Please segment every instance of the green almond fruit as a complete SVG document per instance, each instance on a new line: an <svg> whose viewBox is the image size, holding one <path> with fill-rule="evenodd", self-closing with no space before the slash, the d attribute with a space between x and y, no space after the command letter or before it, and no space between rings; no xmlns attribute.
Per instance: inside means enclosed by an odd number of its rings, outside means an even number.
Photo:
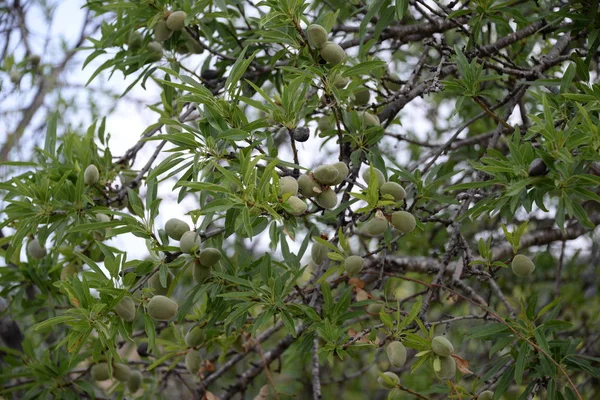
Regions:
<svg viewBox="0 0 600 400"><path fill-rule="evenodd" d="M91 376L93 380L98 381L105 381L109 379L110 379L108 368L108 364L106 363L98 363L91 367Z"/></svg>
<svg viewBox="0 0 600 400"><path fill-rule="evenodd" d="M337 179L339 174L338 169L332 165L326 164L318 167L313 171L313 175L315 180L320 183L324 185L330 185L334 183Z"/></svg>
<svg viewBox="0 0 600 400"><path fill-rule="evenodd" d="M28 58L28 59L32 66L37 66L41 62L41 58L39 55L35 54L30 54Z"/></svg>
<svg viewBox="0 0 600 400"><path fill-rule="evenodd" d="M200 237L197 232L191 231L187 231L181 236L179 246L182 253L187 254L198 251L200 248L202 241Z"/></svg>
<svg viewBox="0 0 600 400"><path fill-rule="evenodd" d="M109 222L111 221L109 216L105 214L101 213L97 213L99 214L96 214L96 218L97 222L102 222L104 223Z"/></svg>
<svg viewBox="0 0 600 400"><path fill-rule="evenodd" d="M415 229L416 225L416 221L414 217L411 213L404 211L397 211L392 213L391 220L392 225L400 232L403 234L407 234L411 232Z"/></svg>
<svg viewBox="0 0 600 400"><path fill-rule="evenodd" d="M211 267L218 263L222 256L221 252L217 249L213 248L204 248L200 253L198 257L199 262L205 267Z"/></svg>
<svg viewBox="0 0 600 400"><path fill-rule="evenodd" d="M322 49L327 42L328 36L328 32L320 25L316 24L312 24L308 26L306 31L307 37L310 45L317 49Z"/></svg>
<svg viewBox="0 0 600 400"><path fill-rule="evenodd" d="M27 246L27 250L30 256L34 259L42 259L46 256L47 252L45 248L41 246L41 245L37 239L33 239L31 240L30 240Z"/></svg>
<svg viewBox="0 0 600 400"><path fill-rule="evenodd" d="M406 394L399 388L395 387L388 393L387 400L404 400L405 398L404 394Z"/></svg>
<svg viewBox="0 0 600 400"><path fill-rule="evenodd" d="M122 319L127 322L131 322L131 321L135 320L136 310L134 301L128 296L121 299L114 309L115 313Z"/></svg>
<svg viewBox="0 0 600 400"><path fill-rule="evenodd" d="M453 357L445 357L439 356L440 364L440 371L434 371L436 375L439 379L451 379L455 377L456 373L456 363Z"/></svg>
<svg viewBox="0 0 600 400"><path fill-rule="evenodd" d="M184 37L185 45L187 49L190 53L197 54L202 54L204 50L204 48L199 42L199 41L192 37L187 31L183 31L182 36Z"/></svg>
<svg viewBox="0 0 600 400"><path fill-rule="evenodd" d="M212 268L210 267L206 267L202 265L198 262L194 262L193 267L192 273L194 281L198 284L202 284L207 281L210 277Z"/></svg>
<svg viewBox="0 0 600 400"><path fill-rule="evenodd" d="M337 185L341 184L348 175L349 173L349 169L346 163L342 162L337 162L331 165L336 168L338 172L338 175L336 179L332 184L333 185Z"/></svg>
<svg viewBox="0 0 600 400"><path fill-rule="evenodd" d="M433 352L437 355L447 357L454 353L454 348L452 344L448 339L443 336L437 336L432 339L431 347Z"/></svg>
<svg viewBox="0 0 600 400"><path fill-rule="evenodd" d="M150 55L149 60L153 62L159 61L161 60L163 55L163 51L162 47L159 42L151 41L147 46L147 50L149 51Z"/></svg>
<svg viewBox="0 0 600 400"><path fill-rule="evenodd" d="M383 304L379 303L372 303L366 306L366 312L371 315L379 315L381 311L383 308Z"/></svg>
<svg viewBox="0 0 600 400"><path fill-rule="evenodd" d="M298 192L298 181L294 178L291 176L286 176L279 179L279 195L281 196L288 193L295 196Z"/></svg>
<svg viewBox="0 0 600 400"><path fill-rule="evenodd" d="M114 363L113 366L113 377L122 382L126 382L129 378L131 371L129 367L125 364L121 363Z"/></svg>
<svg viewBox="0 0 600 400"><path fill-rule="evenodd" d="M382 387L389 390L394 388L399 384L400 380L398 376L394 373L390 371L388 371L383 373L383 378L382 376L378 377L378 380L377 380L381 387Z"/></svg>
<svg viewBox="0 0 600 400"><path fill-rule="evenodd" d="M314 263L318 265L322 264L328 257L329 249L327 246L318 242L315 242L312 247L311 250L311 257Z"/></svg>
<svg viewBox="0 0 600 400"><path fill-rule="evenodd" d="M299 191L303 196L308 197L314 197L318 195L321 191L320 186L314 179L307 175L300 175L298 179L297 178Z"/></svg>
<svg viewBox="0 0 600 400"><path fill-rule="evenodd" d="M337 89L342 89L346 87L350 81L350 79L346 77L338 76L334 79L333 83L334 87L339 88Z"/></svg>
<svg viewBox="0 0 600 400"><path fill-rule="evenodd" d="M325 209L331 209L335 208L338 202L337 195L332 189L327 189L322 192L318 194L315 200L318 205Z"/></svg>
<svg viewBox="0 0 600 400"><path fill-rule="evenodd" d="M157 272L152 275L148 281L148 284L150 288L154 289L154 294L163 296L167 294L173 280L175 276L170 272L168 272L167 277L166 287L163 287L160 281L160 274L161 273Z"/></svg>
<svg viewBox="0 0 600 400"><path fill-rule="evenodd" d="M329 117L327 116L322 116L318 121L318 127L321 131L325 131L334 129L334 127L331 122Z"/></svg>
<svg viewBox="0 0 600 400"><path fill-rule="evenodd" d="M166 27L172 31L180 31L184 29L185 25L185 19L188 15L182 11L175 11L169 15L166 21Z"/></svg>
<svg viewBox="0 0 600 400"><path fill-rule="evenodd" d="M375 173L375 174L377 181L375 184L379 187L380 187L386 182L386 178L382 171L377 168L373 167L372 167ZM364 170L362 174L363 179L367 185L370 185L370 167Z"/></svg>
<svg viewBox="0 0 600 400"><path fill-rule="evenodd" d="M347 257L344 261L344 267L346 272L349 277L351 277L359 273L363 269L364 265L364 259L359 256L354 255Z"/></svg>
<svg viewBox="0 0 600 400"><path fill-rule="evenodd" d="M169 321L177 315L178 309L178 304L174 301L167 297L160 295L156 295L148 302L147 308L149 316L156 320L161 321Z"/></svg>
<svg viewBox="0 0 600 400"><path fill-rule="evenodd" d="M521 278L526 277L532 274L535 269L535 265L529 257L519 254L514 257L511 264L511 267L514 274Z"/></svg>
<svg viewBox="0 0 600 400"><path fill-rule="evenodd" d="M406 348L400 341L395 341L388 344L386 348L386 353L389 360L392 365L397 368L401 368L405 365L407 357L407 352Z"/></svg>
<svg viewBox="0 0 600 400"><path fill-rule="evenodd" d="M18 84L22 77L22 75L20 72L16 71L11 71L9 75L10 79L13 84Z"/></svg>
<svg viewBox="0 0 600 400"><path fill-rule="evenodd" d="M384 218L380 218L374 217L365 223L364 228L364 232L368 235L374 237L380 236L384 234L388 227L388 221Z"/></svg>
<svg viewBox="0 0 600 400"><path fill-rule="evenodd" d="M134 393L138 391L141 385L143 378L142 373L139 371L135 370L130 372L130 374L126 384L127 388L129 392Z"/></svg>
<svg viewBox="0 0 600 400"><path fill-rule="evenodd" d="M190 231L190 226L186 222L176 218L172 218L167 221L165 225L165 231L169 237L175 240L180 240L180 239L184 233Z"/></svg>
<svg viewBox="0 0 600 400"><path fill-rule="evenodd" d="M387 80L386 83L387 88L394 92L400 90L401 86L400 84L392 81ZM392 73L388 76L392 79L397 80L395 81L400 81L400 77L396 73Z"/></svg>
<svg viewBox="0 0 600 400"><path fill-rule="evenodd" d="M328 41L321 49L320 53L323 59L327 62L332 65L336 65L342 63L346 57L346 54L343 48L337 44L333 42Z"/></svg>
<svg viewBox="0 0 600 400"><path fill-rule="evenodd" d="M85 169L84 174L84 183L89 186L95 185L99 180L99 176L100 177L98 168L95 165L91 164Z"/></svg>
<svg viewBox="0 0 600 400"><path fill-rule="evenodd" d="M406 193L403 187L399 184L395 182L387 182L382 184L380 188L380 195L391 195L395 201L401 201L406 197Z"/></svg>
<svg viewBox="0 0 600 400"><path fill-rule="evenodd" d="M307 204L302 200L296 196L290 196L287 200L288 205L292 208L291 214L295 216L299 216L305 213L307 209Z"/></svg>
<svg viewBox="0 0 600 400"><path fill-rule="evenodd" d="M379 126L381 125L378 117L366 111L364 111L360 113L363 123L365 127L375 126Z"/></svg>
<svg viewBox="0 0 600 400"><path fill-rule="evenodd" d="M477 400L493 400L494 394L495 393L489 390L487 390L482 392L481 392L477 398Z"/></svg>
<svg viewBox="0 0 600 400"><path fill-rule="evenodd" d="M205 334L203 329L199 326L195 326L190 329L185 336L185 342L188 347L196 347L200 345L204 342L205 338Z"/></svg>
<svg viewBox="0 0 600 400"><path fill-rule="evenodd" d="M143 37L141 33L137 31L131 31L128 37L128 46L130 50L135 51L141 48L141 46L143 42Z"/></svg>
<svg viewBox="0 0 600 400"><path fill-rule="evenodd" d="M202 358L199 352L194 350L186 352L185 360L185 364L186 368L190 374L195 375L200 369L202 365Z"/></svg>
<svg viewBox="0 0 600 400"><path fill-rule="evenodd" d="M67 280L67 278L72 276L79 272L79 269L76 263L70 263L62 268L60 276L61 281L62 280Z"/></svg>
<svg viewBox="0 0 600 400"><path fill-rule="evenodd" d="M530 177L544 176L548 173L548 169L546 165L542 159L540 158L535 158L531 163L528 170L528 173Z"/></svg>
<svg viewBox="0 0 600 400"><path fill-rule="evenodd" d="M155 25L154 30L154 37L156 41L157 42L150 42L152 43L161 42L165 41L170 38L173 32L168 28L166 22L163 20L161 20ZM149 43L148 47L150 51L155 51L157 50L152 50L150 49L150 45ZM162 48L161 46L160 51L162 54Z"/></svg>
<svg viewBox="0 0 600 400"><path fill-rule="evenodd" d="M359 106L368 104L370 99L370 93L369 89L365 88L364 88L354 92L354 104Z"/></svg>

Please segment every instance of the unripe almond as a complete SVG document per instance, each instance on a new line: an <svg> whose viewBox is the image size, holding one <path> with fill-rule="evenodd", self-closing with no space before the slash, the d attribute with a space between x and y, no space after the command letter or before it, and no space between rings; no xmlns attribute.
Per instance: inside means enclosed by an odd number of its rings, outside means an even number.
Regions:
<svg viewBox="0 0 600 400"><path fill-rule="evenodd" d="M99 180L99 171L98 169L95 165L91 164L85 169L84 174L84 183L89 186L95 185Z"/></svg>
<svg viewBox="0 0 600 400"><path fill-rule="evenodd" d="M158 272L153 274L148 281L148 284L150 288L154 289L154 295L166 295L171 284L175 276L170 272L168 272L167 277L166 287L162 287L160 280L160 273Z"/></svg>
<svg viewBox="0 0 600 400"><path fill-rule="evenodd" d="M379 187L380 187L386 182L386 178L382 171L377 168L373 167L377 181L376 183L373 183ZM371 184L370 179L370 168L365 168L367 169L363 170L362 177L366 184L369 185Z"/></svg>
<svg viewBox="0 0 600 400"><path fill-rule="evenodd" d="M366 306L366 312L371 315L379 315L381 311L383 308L383 304L379 303L372 303Z"/></svg>
<svg viewBox="0 0 600 400"><path fill-rule="evenodd" d="M74 275L79 272L79 268L78 268L77 264L71 263L62 268L60 276L61 281L62 280L67 280L67 278Z"/></svg>
<svg viewBox="0 0 600 400"><path fill-rule="evenodd" d="M387 182L382 184L380 188L380 195L390 195L397 201L401 201L406 197L406 193L403 187L399 184L395 182Z"/></svg>
<svg viewBox="0 0 600 400"><path fill-rule="evenodd" d="M99 214L96 214L96 218L97 222L104 222L102 223L111 222L110 217L105 214L101 213L97 213Z"/></svg>
<svg viewBox="0 0 600 400"><path fill-rule="evenodd" d="M127 297L123 297L115 307L114 310L119 317L125 321L128 322L135 320L136 309L133 301L130 297L126 296Z"/></svg>
<svg viewBox="0 0 600 400"><path fill-rule="evenodd" d="M535 269L535 266L531 259L526 256L518 254L514 257L512 261L511 266L513 273L519 277L526 277L532 274Z"/></svg>
<svg viewBox="0 0 600 400"><path fill-rule="evenodd" d="M400 381L398 376L394 373L390 371L388 371L383 373L384 377L378 377L378 382L380 386L386 389L392 389L398 385Z"/></svg>
<svg viewBox="0 0 600 400"><path fill-rule="evenodd" d="M335 182L337 178L339 173L337 168L329 164L325 164L318 167L313 171L313 175L315 180L320 183L324 185L330 185Z"/></svg>
<svg viewBox="0 0 600 400"><path fill-rule="evenodd" d="M364 111L360 113L363 123L365 127L376 126L380 126L380 122L378 117L366 111Z"/></svg>
<svg viewBox="0 0 600 400"><path fill-rule="evenodd" d="M338 200L337 195L332 189L327 189L322 192L318 194L315 200L318 205L325 209L332 209L336 207Z"/></svg>
<svg viewBox="0 0 600 400"><path fill-rule="evenodd" d="M494 394L495 393L489 390L487 390L482 392L481 392L477 398L477 400L493 400Z"/></svg>
<svg viewBox="0 0 600 400"><path fill-rule="evenodd" d="M364 265L364 259L359 256L354 255L347 257L344 261L344 267L346 272L349 277L351 277L359 273L363 269Z"/></svg>
<svg viewBox="0 0 600 400"><path fill-rule="evenodd" d="M180 31L184 29L185 25L185 19L187 16L186 12L181 11L176 11L172 13L171 13L168 18L167 17L166 24L167 28L173 31Z"/></svg>
<svg viewBox="0 0 600 400"><path fill-rule="evenodd" d="M156 41L157 42L161 42L165 41L170 38L173 32L168 28L166 22L163 20L159 20L161 21L158 21L154 28L154 37ZM161 48L161 53L162 51L162 46Z"/></svg>
<svg viewBox="0 0 600 400"><path fill-rule="evenodd" d="M202 54L204 50L203 46L194 38L189 34L188 35L187 31L182 31L185 42L185 45L188 51L194 54Z"/></svg>
<svg viewBox="0 0 600 400"><path fill-rule="evenodd" d="M338 185L343 182L346 177L347 177L349 173L349 169L345 162L337 162L331 165L336 168L338 171L338 175L336 179L332 184L333 185Z"/></svg>
<svg viewBox="0 0 600 400"><path fill-rule="evenodd" d="M370 97L370 93L369 89L365 88L358 90L354 92L354 104L357 105L365 105L369 103Z"/></svg>
<svg viewBox="0 0 600 400"><path fill-rule="evenodd" d="M132 370L127 381L127 388L131 393L135 393L140 388L143 378L141 372L137 370Z"/></svg>
<svg viewBox="0 0 600 400"><path fill-rule="evenodd" d="M403 367L406 362L407 356L407 352L406 348L400 341L395 341L388 344L386 348L386 353L388 358L390 362L394 367L399 368Z"/></svg>
<svg viewBox="0 0 600 400"><path fill-rule="evenodd" d="M364 232L368 235L374 237L383 235L386 231L388 227L388 221L384 218L374 217L365 223L364 228Z"/></svg>
<svg viewBox="0 0 600 400"><path fill-rule="evenodd" d="M222 257L221 253L218 249L212 248L204 248L200 253L198 257L199 262L205 267L211 267L218 263Z"/></svg>
<svg viewBox="0 0 600 400"><path fill-rule="evenodd" d="M140 49L143 41L143 37L141 33L137 31L133 30L135 31L131 31L128 37L128 46L130 50L134 51Z"/></svg>
<svg viewBox="0 0 600 400"><path fill-rule="evenodd" d="M93 380L98 381L105 381L109 379L110 379L108 368L108 364L106 363L98 363L91 367L91 376Z"/></svg>
<svg viewBox="0 0 600 400"><path fill-rule="evenodd" d="M400 90L401 86L400 84L392 81L387 80L389 81L386 81L387 88L391 90L392 91L396 91ZM400 77L396 73L392 73L388 75L390 76L389 77L397 81L400 81Z"/></svg>
<svg viewBox="0 0 600 400"><path fill-rule="evenodd" d="M318 265L322 264L328 257L327 255L329 252L329 248L325 245L318 242L315 242L312 247L311 250L311 257L314 263Z"/></svg>
<svg viewBox="0 0 600 400"><path fill-rule="evenodd" d="M163 49L159 42L153 41L147 45L147 50L149 51L150 55L149 60L152 61L158 61L162 59L163 51Z"/></svg>
<svg viewBox="0 0 600 400"><path fill-rule="evenodd" d="M331 124L330 119L328 116L322 116L318 121L318 126L321 131L324 131L334 129L333 125Z"/></svg>
<svg viewBox="0 0 600 400"><path fill-rule="evenodd" d="M327 43L328 35L327 31L320 25L316 24L312 24L308 26L306 32L309 43L315 48L318 49L322 49L325 45Z"/></svg>
<svg viewBox="0 0 600 400"><path fill-rule="evenodd" d="M548 169L546 165L542 159L540 158L535 158L531 163L529 167L528 173L530 177L543 176L547 174L548 173Z"/></svg>
<svg viewBox="0 0 600 400"><path fill-rule="evenodd" d="M165 231L168 236L175 240L180 240L180 239L184 233L190 231L190 226L186 222L176 218L172 218L167 221L165 225Z"/></svg>
<svg viewBox="0 0 600 400"><path fill-rule="evenodd" d="M200 369L202 365L202 360L201 356L199 352L194 350L191 350L186 353L185 360L185 364L186 368L190 374L195 375Z"/></svg>
<svg viewBox="0 0 600 400"><path fill-rule="evenodd" d="M299 216L305 213L307 209L307 204L302 200L296 196L290 196L287 200L287 202L292 209L294 210L290 212L290 213L295 216Z"/></svg>
<svg viewBox="0 0 600 400"><path fill-rule="evenodd" d="M350 81L350 79L346 77L338 76L334 79L333 84L334 86L339 89L342 89L346 87Z"/></svg>
<svg viewBox="0 0 600 400"><path fill-rule="evenodd" d="M160 321L169 321L177 315L178 309L178 304L174 301L167 297L160 295L155 295L149 302L147 306L148 314L154 319Z"/></svg>
<svg viewBox="0 0 600 400"><path fill-rule="evenodd" d="M185 336L185 342L188 347L196 347L203 343L205 339L205 335L204 331L201 327L197 326L195 326L190 329Z"/></svg>
<svg viewBox="0 0 600 400"><path fill-rule="evenodd" d="M299 191L303 196L308 197L314 197L318 195L321 191L320 186L314 179L307 175L300 175L298 179L297 178L298 183Z"/></svg>
<svg viewBox="0 0 600 400"><path fill-rule="evenodd" d="M28 58L28 59L32 66L37 66L41 62L41 58L39 55L35 54L30 54Z"/></svg>
<svg viewBox="0 0 600 400"><path fill-rule="evenodd" d="M295 179L291 176L286 176L279 179L279 195L289 194L288 193L295 196L298 192L298 183L296 179Z"/></svg>
<svg viewBox="0 0 600 400"><path fill-rule="evenodd" d="M454 348L451 342L446 338L442 336L437 336L432 339L431 347L434 353L438 355L447 357L454 353Z"/></svg>
<svg viewBox="0 0 600 400"><path fill-rule="evenodd" d="M456 371L456 363L453 357L445 357L439 356L440 364L440 371L434 371L436 375L439 379L451 379L455 377Z"/></svg>
<svg viewBox="0 0 600 400"><path fill-rule="evenodd" d="M113 377L122 382L123 382L127 381L130 375L131 371L129 367L125 364L121 363L114 363L113 366Z"/></svg>
<svg viewBox="0 0 600 400"><path fill-rule="evenodd" d="M416 221L414 217L411 213L404 211L397 211L392 214L391 218L391 222L394 227L403 234L407 234L411 232L415 229L416 225Z"/></svg>
<svg viewBox="0 0 600 400"><path fill-rule="evenodd" d="M346 57L346 53L345 53L344 49L337 44L333 42L328 41L321 49L320 53L323 59L330 64L335 65L342 63Z"/></svg>
<svg viewBox="0 0 600 400"><path fill-rule="evenodd" d="M94 236L96 240L102 241L105 238L108 228L102 228L94 232ZM110 216L109 218L106 214L98 213L100 214L96 214L96 221L98 222L107 223L105 222L110 222Z"/></svg>
<svg viewBox="0 0 600 400"><path fill-rule="evenodd" d="M202 242L200 237L197 232L191 231L187 231L181 236L179 246L180 244L180 249L182 253L188 254L192 252L192 251L197 252L199 249Z"/></svg>
<svg viewBox="0 0 600 400"><path fill-rule="evenodd" d="M37 239L33 239L28 242L27 248L29 255L34 259L41 259L45 257L47 253L46 249L43 247L41 245Z"/></svg>
<svg viewBox="0 0 600 400"><path fill-rule="evenodd" d="M210 278L211 272L211 267L206 267L202 265L198 262L194 262L193 264L193 268L192 273L194 281L198 284L202 284L203 283L208 279Z"/></svg>
<svg viewBox="0 0 600 400"><path fill-rule="evenodd" d="M22 74L18 71L11 71L9 74L10 79L13 84L18 84L22 77Z"/></svg>
<svg viewBox="0 0 600 400"><path fill-rule="evenodd" d="M389 392L386 400L403 400L405 399L404 392L399 388L395 387Z"/></svg>

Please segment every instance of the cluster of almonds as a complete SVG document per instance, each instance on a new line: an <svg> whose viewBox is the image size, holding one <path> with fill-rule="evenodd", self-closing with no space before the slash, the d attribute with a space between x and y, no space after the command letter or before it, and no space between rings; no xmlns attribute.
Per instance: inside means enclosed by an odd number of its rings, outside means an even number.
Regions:
<svg viewBox="0 0 600 400"><path fill-rule="evenodd" d="M322 58L330 64L335 65L342 63L346 59L346 54L343 48L337 44L328 40L328 33L321 25L313 24L307 27L306 33L308 40L311 46L319 50Z"/></svg>
<svg viewBox="0 0 600 400"><path fill-rule="evenodd" d="M143 377L140 371L136 370L131 370L128 365L121 363L112 363L112 377L126 384L128 390L132 393L136 392L142 383ZM91 377L96 381L105 381L111 379L111 375L109 371L109 365L105 361L91 366Z"/></svg>
<svg viewBox="0 0 600 400"><path fill-rule="evenodd" d="M416 221L413 215L406 211L396 211L392 213L389 220L382 212L378 210L373 218L366 222L363 228L364 232L368 235L374 237L383 235L389 226L389 221L401 234L407 234L413 231L416 226ZM402 201L406 195L404 188L399 184L395 182L386 182L385 176L381 170L373 167L376 180L372 183L370 182L371 178L370 171L368 168L361 174L367 185L376 185L379 189L380 195L384 198L392 199L397 202Z"/></svg>
<svg viewBox="0 0 600 400"><path fill-rule="evenodd" d="M332 209L336 207L337 203L337 194L329 187L341 184L347 176L349 172L348 166L343 162L338 162L333 164L326 164L315 168L313 172L309 174L301 175L297 180L299 192L305 197L310 198L315 198L316 203L324 209Z"/></svg>

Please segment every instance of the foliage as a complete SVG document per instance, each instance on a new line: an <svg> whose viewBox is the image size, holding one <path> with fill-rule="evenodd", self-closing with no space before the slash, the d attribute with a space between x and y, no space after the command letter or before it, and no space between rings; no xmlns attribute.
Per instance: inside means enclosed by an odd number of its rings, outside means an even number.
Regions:
<svg viewBox="0 0 600 400"><path fill-rule="evenodd" d="M1 158L10 172L0 186L2 192L0 292L0 398L253 398L257 399L320 398L466 399L492 389L495 399L593 399L600 395L597 337L599 295L595 284L600 255L597 227L600 222L600 90L596 59L600 41L600 14L595 2L526 2L482 0L447 5L418 0L146 1L94 0L84 5L100 28L78 50L88 57L77 64L89 74L88 84L124 76L132 82L120 89L119 98L156 86L161 98L143 100L156 117L127 152L114 145L118 133L107 129L112 110L94 109L87 129L69 129L68 110L58 104L46 120L44 138L28 160ZM346 53L345 61L332 66L307 42L306 26L319 23ZM33 69L28 46L22 61L14 54L2 61L3 84L18 92L16 74L62 74L62 69ZM155 32L173 11L185 11L185 30L164 32L166 40L157 40ZM394 367L386 357L385 345L397 339L409 350L406 366ZM508 267L516 254L528 254L536 266L532 276L516 277ZM22 123L10 133L2 153L10 154L21 135L32 130L24 111ZM314 195L281 186L282 178L306 176ZM397 197L380 193L378 173L406 189ZM450 356L433 352L430 340L443 334L455 347ZM166 208L180 210L178 232L164 227ZM401 210L409 212L408 219L404 235L393 227L391 215ZM183 255L177 239L189 222L195 235ZM148 257L137 259L120 238L135 246L144 243ZM367 105L356 105L355 93L367 88L372 96ZM18 19L25 10L17 3L0 12ZM127 378L129 368L143 373L141 388ZM349 274L344 263L352 255L362 256L365 266L353 259ZM99 170L97 182L84 173L90 164ZM178 204L165 200L164 191L175 192ZM456 365L452 379L440 379L450 367ZM182 204L192 198L195 208L184 211ZM346 164L347 173L335 168L336 161ZM43 77L38 87L52 91ZM46 253L29 245L37 240Z"/></svg>

